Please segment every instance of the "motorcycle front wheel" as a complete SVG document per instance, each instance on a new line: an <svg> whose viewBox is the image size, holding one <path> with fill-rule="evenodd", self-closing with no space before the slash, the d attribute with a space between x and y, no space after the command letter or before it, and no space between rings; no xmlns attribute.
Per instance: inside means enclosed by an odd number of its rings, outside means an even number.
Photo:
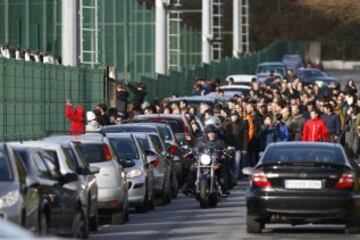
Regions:
<svg viewBox="0 0 360 240"><path fill-rule="evenodd" d="M208 183L207 179L202 179L201 181L200 179L199 185L200 195L199 193L200 208L204 209L209 208L209 198L208 187Z"/></svg>

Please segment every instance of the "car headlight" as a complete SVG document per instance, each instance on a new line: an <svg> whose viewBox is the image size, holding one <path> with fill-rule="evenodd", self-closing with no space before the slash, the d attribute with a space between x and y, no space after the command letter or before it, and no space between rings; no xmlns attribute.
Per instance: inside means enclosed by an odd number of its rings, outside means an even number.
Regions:
<svg viewBox="0 0 360 240"><path fill-rule="evenodd" d="M0 209L3 208L11 207L17 203L20 199L20 195L18 191L16 190L14 191L8 192L7 194L1 197L0 198Z"/></svg>
<svg viewBox="0 0 360 240"><path fill-rule="evenodd" d="M316 84L320 87L322 87L324 84L324 82L322 81L315 81Z"/></svg>
<svg viewBox="0 0 360 240"><path fill-rule="evenodd" d="M134 169L132 170L131 170L126 174L128 178L132 178L137 177L142 175L142 171L138 169Z"/></svg>
<svg viewBox="0 0 360 240"><path fill-rule="evenodd" d="M209 165L211 163L211 159L210 155L206 154L202 154L200 157L200 161L202 165Z"/></svg>

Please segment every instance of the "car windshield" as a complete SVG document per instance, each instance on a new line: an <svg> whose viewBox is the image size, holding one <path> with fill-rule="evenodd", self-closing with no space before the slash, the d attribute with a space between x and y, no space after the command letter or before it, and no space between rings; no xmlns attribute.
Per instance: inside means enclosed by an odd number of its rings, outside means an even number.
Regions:
<svg viewBox="0 0 360 240"><path fill-rule="evenodd" d="M166 140L172 141L173 139L173 138L170 131L167 127L160 127L160 131L163 138Z"/></svg>
<svg viewBox="0 0 360 240"><path fill-rule="evenodd" d="M148 139L144 137L137 136L136 139L137 139L139 143L142 147L144 150L150 150L150 145Z"/></svg>
<svg viewBox="0 0 360 240"><path fill-rule="evenodd" d="M10 181L12 180L12 176L10 166L9 160L6 155L3 148L0 148L0 181Z"/></svg>
<svg viewBox="0 0 360 240"><path fill-rule="evenodd" d="M278 66L260 66L258 69L258 73L268 73L272 72L282 74L280 75L285 76L285 71L284 67Z"/></svg>
<svg viewBox="0 0 360 240"><path fill-rule="evenodd" d="M345 161L344 157L337 153L334 148L326 147L328 148L310 147L271 147L266 153L263 158L263 164L271 164L275 163L282 164L316 164L334 164L345 165Z"/></svg>
<svg viewBox="0 0 360 240"><path fill-rule="evenodd" d="M101 144L81 144L77 146L86 161L90 164L93 163L103 162L106 161L103 150L103 145Z"/></svg>
<svg viewBox="0 0 360 240"><path fill-rule="evenodd" d="M117 154L120 159L129 159L134 160L139 159L139 155L138 150L136 146L134 141L130 138L110 138L110 141L115 150L116 152L117 150Z"/></svg>
<svg viewBox="0 0 360 240"><path fill-rule="evenodd" d="M160 140L159 136L151 135L151 139L153 140L154 144L156 144L158 149L162 152L165 152L164 146L161 144L161 140Z"/></svg>
<svg viewBox="0 0 360 240"><path fill-rule="evenodd" d="M308 71L304 71L304 74L305 76L310 78L311 77L326 77L327 75L319 70L306 70Z"/></svg>

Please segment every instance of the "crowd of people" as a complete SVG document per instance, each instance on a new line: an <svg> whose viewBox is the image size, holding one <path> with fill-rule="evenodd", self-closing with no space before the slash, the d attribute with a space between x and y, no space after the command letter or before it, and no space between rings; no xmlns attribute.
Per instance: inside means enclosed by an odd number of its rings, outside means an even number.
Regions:
<svg viewBox="0 0 360 240"><path fill-rule="evenodd" d="M11 47L8 45L3 45L5 46L0 46L0 58L23 60L27 62L33 62L46 64L50 64L61 65L61 57L57 56L55 56L47 52L33 51L32 51L28 49L23 49L19 47Z"/></svg>
<svg viewBox="0 0 360 240"><path fill-rule="evenodd" d="M237 94L225 104L219 104L212 108L203 102L198 109L188 104L186 100L175 103L169 104L170 99L176 96L150 102L143 102L146 95L145 86L141 83L135 86L127 82L118 84L116 91L117 102L116 107L108 109L106 105L101 104L93 111L87 113L87 127L83 118L76 116L84 115L84 109L73 108L69 100L67 104L66 116L73 121L78 120L84 125L79 128L77 124L72 125L72 134L101 128L102 125L110 125L119 124L137 114L150 114L154 113L175 114L181 114L186 116L192 124L194 131L199 138L202 134L194 121L195 115L207 125L207 121L216 126L218 138L222 139L228 146L234 146L236 150L234 161L234 171L238 178L242 178L241 169L246 166L254 166L259 159L260 154L270 143L288 141L320 141L341 143L350 157L358 157L359 153L360 119L360 99L357 99L357 88L353 80L349 79L344 87L339 84L331 84L321 88L315 84L304 85L290 70L288 78L274 77L270 76L266 83L258 83L255 78L251 83L251 90L249 95ZM208 80L200 78L195 84L193 94L198 95L203 95L213 91L218 92L222 82L218 80ZM128 104L129 90L133 93L133 98ZM229 81L224 84L232 85L234 81Z"/></svg>

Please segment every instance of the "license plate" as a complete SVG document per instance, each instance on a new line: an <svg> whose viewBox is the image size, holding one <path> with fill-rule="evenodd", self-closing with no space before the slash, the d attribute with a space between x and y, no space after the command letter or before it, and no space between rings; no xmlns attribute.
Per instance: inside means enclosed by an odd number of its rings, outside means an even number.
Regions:
<svg viewBox="0 0 360 240"><path fill-rule="evenodd" d="M321 181L317 180L285 180L285 188L288 189L320 189L322 188L322 184Z"/></svg>

